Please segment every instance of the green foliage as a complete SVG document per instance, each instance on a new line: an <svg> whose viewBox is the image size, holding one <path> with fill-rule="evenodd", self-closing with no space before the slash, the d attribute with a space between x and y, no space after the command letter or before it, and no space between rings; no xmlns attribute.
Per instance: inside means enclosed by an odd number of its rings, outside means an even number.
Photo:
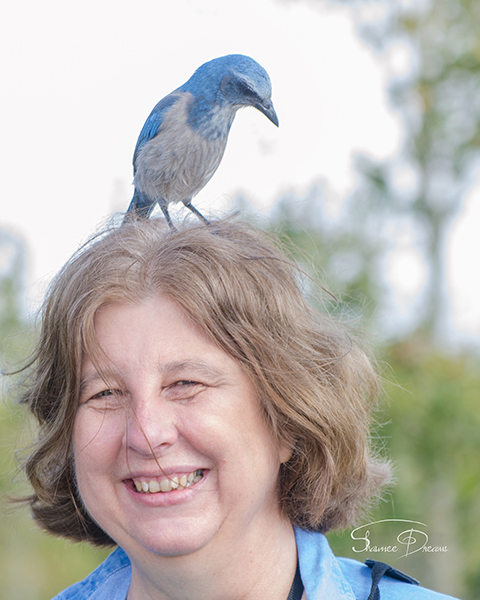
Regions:
<svg viewBox="0 0 480 600"><path fill-rule="evenodd" d="M480 480L478 476L478 457L480 453L480 407L478 400L480 385L480 364L470 356L449 357L439 354L422 339L414 337L387 349L385 358L389 366L385 374L385 391L388 399L380 420L387 422L380 430L387 453L393 458L398 482L386 500L365 523L386 519L406 519L425 523L428 539L427 546L448 549L441 552L418 552L405 557L405 547L397 543L397 534L417 525L383 523L369 528L373 544L385 547L396 543L399 548L397 552L370 552L356 553L351 549L356 545L348 534L332 536L332 544L337 552L361 560L372 558L389 563L421 580L423 585L470 600L480 597L480 581L478 575L478 560L480 556ZM424 540L420 534L416 534L417 540ZM357 549L365 547L357 543Z"/></svg>
<svg viewBox="0 0 480 600"><path fill-rule="evenodd" d="M456 566L448 565L446 572L450 574L450 580L464 581L465 593L472 599L479 597L478 562L480 555L479 519L480 515L480 479L478 475L478 457L480 453L480 406L478 402L480 385L480 365L472 357L464 356L450 358L437 354L431 350L424 352L418 350L419 340L411 339L391 349L390 354L396 378L401 386L411 393L404 393L401 388L389 386L387 391L392 399L390 411L393 424L386 429L387 436L391 432L391 454L397 458L399 477L408 474L405 488L397 493L400 505L407 506L416 493L419 500L423 500L420 514L450 537L451 550L457 554L449 557ZM463 590L456 588L457 595Z"/></svg>
<svg viewBox="0 0 480 600"><path fill-rule="evenodd" d="M39 530L29 516L27 508L10 502L11 497L17 498L27 492L27 488L21 481L14 458L14 448L22 447L26 442L22 434L28 426L21 411L15 409L12 399L4 396L0 401L0 579L0 600L48 600L73 582L82 579L101 562L107 553L103 551L95 550L85 545L75 544L52 538Z"/></svg>

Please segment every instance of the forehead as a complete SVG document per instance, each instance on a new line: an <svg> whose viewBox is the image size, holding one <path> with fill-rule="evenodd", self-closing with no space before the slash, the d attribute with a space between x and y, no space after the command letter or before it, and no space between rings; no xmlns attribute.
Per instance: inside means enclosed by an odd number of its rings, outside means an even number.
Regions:
<svg viewBox="0 0 480 600"><path fill-rule="evenodd" d="M106 341L122 337L126 338L130 341L134 333L141 329L145 340L159 336L178 335L200 339L206 343L214 343L200 327L193 320L185 310L173 299L162 294L156 294L137 301L120 301L109 303L99 308L95 314L94 323L95 332L98 339L102 338Z"/></svg>
<svg viewBox="0 0 480 600"><path fill-rule="evenodd" d="M178 303L162 294L147 298L138 303L116 302L104 306L97 311L94 322L95 342L99 352L87 352L82 365L82 370L94 371L93 363L101 362L109 366L113 363L120 369L127 369L131 367L143 368L155 365L155 369L169 372L183 368L187 365L196 371L211 375L220 371L232 373L242 371L240 364L221 348L219 344L198 325Z"/></svg>

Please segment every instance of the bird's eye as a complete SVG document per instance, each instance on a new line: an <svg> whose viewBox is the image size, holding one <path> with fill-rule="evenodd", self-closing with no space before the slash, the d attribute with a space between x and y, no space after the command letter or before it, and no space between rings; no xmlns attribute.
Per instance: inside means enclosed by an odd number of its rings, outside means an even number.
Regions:
<svg viewBox="0 0 480 600"><path fill-rule="evenodd" d="M259 97L256 93L247 83L243 82L239 82L238 85L238 90L241 95L246 97L249 98L256 99Z"/></svg>

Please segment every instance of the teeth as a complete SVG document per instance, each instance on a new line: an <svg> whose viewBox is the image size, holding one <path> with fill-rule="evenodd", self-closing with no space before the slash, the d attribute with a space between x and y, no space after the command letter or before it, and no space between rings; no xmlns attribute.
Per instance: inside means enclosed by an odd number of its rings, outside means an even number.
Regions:
<svg viewBox="0 0 480 600"><path fill-rule="evenodd" d="M156 493L160 491L161 488L163 492L164 491L163 488L164 487L155 480L151 480L149 483L149 491L152 493Z"/></svg>
<svg viewBox="0 0 480 600"><path fill-rule="evenodd" d="M187 475L185 474L179 478L176 474L171 478L167 478L160 481L153 479L149 481L133 481L135 487L137 492L150 493L159 493L157 492L165 493L179 488L184 489L193 485L203 478L203 469L199 469Z"/></svg>
<svg viewBox="0 0 480 600"><path fill-rule="evenodd" d="M160 486L159 486L162 492L166 492L171 491L172 488L171 485L170 481L167 479L165 479L160 482ZM150 487L150 491L153 492L153 491Z"/></svg>

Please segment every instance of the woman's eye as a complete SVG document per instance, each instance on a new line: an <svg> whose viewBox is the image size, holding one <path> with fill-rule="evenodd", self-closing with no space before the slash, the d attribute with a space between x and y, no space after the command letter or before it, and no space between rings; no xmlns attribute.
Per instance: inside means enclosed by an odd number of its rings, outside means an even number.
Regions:
<svg viewBox="0 0 480 600"><path fill-rule="evenodd" d="M201 391L207 386L197 381L191 380L179 380L167 387L166 391L169 396L174 399L187 399L192 397Z"/></svg>
<svg viewBox="0 0 480 600"><path fill-rule="evenodd" d="M93 396L92 395L92 399L100 398L104 397L113 396L114 394L113 390L107 389L108 390L103 390Z"/></svg>
<svg viewBox="0 0 480 600"><path fill-rule="evenodd" d="M120 398L122 394L121 391L112 389L106 389L94 394L87 399L81 403L89 406L94 409L103 411L108 410L119 408L122 404Z"/></svg>
<svg viewBox="0 0 480 600"><path fill-rule="evenodd" d="M203 385L197 381L191 380L179 380L173 384L170 388L177 393L184 394L189 394L195 391L197 387L201 387Z"/></svg>

